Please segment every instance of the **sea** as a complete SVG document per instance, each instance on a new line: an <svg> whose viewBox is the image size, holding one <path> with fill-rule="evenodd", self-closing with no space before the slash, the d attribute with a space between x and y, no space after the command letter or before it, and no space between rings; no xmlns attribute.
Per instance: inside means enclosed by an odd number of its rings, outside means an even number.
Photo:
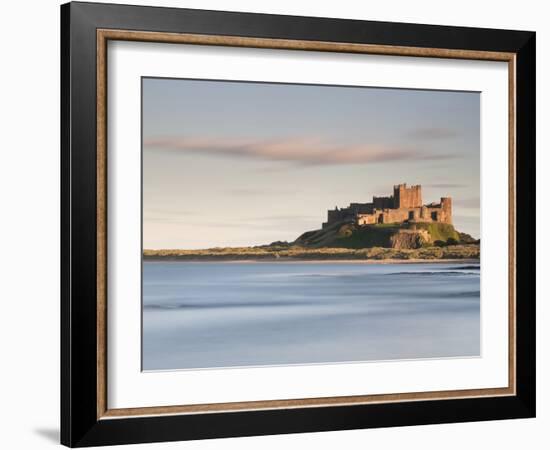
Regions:
<svg viewBox="0 0 550 450"><path fill-rule="evenodd" d="M143 371L332 363L410 359L471 357L480 356L480 269L478 263L445 263L369 264L353 262L221 262L143 261L142 333L142 367Z"/></svg>

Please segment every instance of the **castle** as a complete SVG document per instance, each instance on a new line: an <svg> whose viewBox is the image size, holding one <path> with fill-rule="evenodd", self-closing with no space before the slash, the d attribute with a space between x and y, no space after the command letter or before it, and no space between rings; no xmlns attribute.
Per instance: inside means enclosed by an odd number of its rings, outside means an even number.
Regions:
<svg viewBox="0 0 550 450"><path fill-rule="evenodd" d="M335 223L344 221L357 223L356 225L426 222L435 222L452 224L452 199L448 197L442 197L440 203L422 204L422 193L420 185L407 187L406 183L394 186L393 195L382 197L374 197L371 203L352 203L346 208L328 210L328 220L322 224L323 229Z"/></svg>

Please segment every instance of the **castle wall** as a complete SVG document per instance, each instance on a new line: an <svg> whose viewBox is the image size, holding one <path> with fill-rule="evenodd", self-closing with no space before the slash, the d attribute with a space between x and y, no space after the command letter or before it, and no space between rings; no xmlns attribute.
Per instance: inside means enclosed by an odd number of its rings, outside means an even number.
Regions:
<svg viewBox="0 0 550 450"><path fill-rule="evenodd" d="M384 212L383 217L383 223L400 223L405 221L409 219L409 209L403 208L398 209L391 209Z"/></svg>
<svg viewBox="0 0 550 450"><path fill-rule="evenodd" d="M354 221L359 225L365 225L381 223L426 222L436 222L452 224L452 198L442 196L440 204L433 203L426 205L422 205L421 185L408 187L404 184L394 186L394 195L385 197L373 197L373 203L351 203L348 208L329 210L327 222L323 223L323 229L335 222L348 221Z"/></svg>
<svg viewBox="0 0 550 450"><path fill-rule="evenodd" d="M357 224L360 225L366 225L373 224L377 223L377 215L375 214L359 214L357 217Z"/></svg>
<svg viewBox="0 0 550 450"><path fill-rule="evenodd" d="M360 225L364 225L380 223L402 223L411 218L410 213L419 215L419 209L416 213L413 209L404 209L389 209L377 210L376 208L372 214L361 214L357 215L357 223Z"/></svg>
<svg viewBox="0 0 550 450"><path fill-rule="evenodd" d="M327 222L322 224L322 228L326 228L330 224L343 221L351 221L355 220L356 216L355 211L350 208L340 208L342 209L335 208L337 209L327 211Z"/></svg>
<svg viewBox="0 0 550 450"><path fill-rule="evenodd" d="M372 213L373 211L373 203L351 203L349 209L351 210L356 214Z"/></svg>
<svg viewBox="0 0 550 450"><path fill-rule="evenodd" d="M436 222L452 224L452 216L451 205L449 201L444 201L441 205L437 204L428 206L424 205L420 207L410 208L375 210L369 214L356 214L356 221L358 225L366 225L380 223L390 224L391 223L416 222Z"/></svg>
<svg viewBox="0 0 550 450"><path fill-rule="evenodd" d="M389 196L385 197L373 197L373 208L376 209L383 209L394 208L394 197L392 196Z"/></svg>

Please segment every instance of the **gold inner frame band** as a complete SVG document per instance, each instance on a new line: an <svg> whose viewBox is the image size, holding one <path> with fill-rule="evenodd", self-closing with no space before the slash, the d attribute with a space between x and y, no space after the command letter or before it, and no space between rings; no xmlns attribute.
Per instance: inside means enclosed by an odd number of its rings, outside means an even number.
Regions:
<svg viewBox="0 0 550 450"><path fill-rule="evenodd" d="M97 216L97 419L115 419L120 417L230 412L236 411L334 406L428 400L438 400L481 397L512 396L516 394L516 300L515 296L516 276L516 238L515 234L516 212L515 132L516 128L516 53L467 50L313 41L241 37L237 36L209 35L104 29L97 29ZM107 44L110 40L240 47L386 55L500 61L508 63L509 83L508 165L509 169L509 221L508 244L509 248L508 325L509 336L508 349L508 387L496 388L347 396L202 404L109 409L107 402L107 202Z"/></svg>

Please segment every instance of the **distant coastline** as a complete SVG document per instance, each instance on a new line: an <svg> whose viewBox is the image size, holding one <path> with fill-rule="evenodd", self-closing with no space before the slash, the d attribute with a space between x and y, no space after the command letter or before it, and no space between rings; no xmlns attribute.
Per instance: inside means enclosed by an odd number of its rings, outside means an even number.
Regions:
<svg viewBox="0 0 550 450"><path fill-rule="evenodd" d="M316 264L342 264L375 265L398 264L406 265L409 264L468 264L479 265L480 259L435 259L431 260L425 259L395 259L373 260L363 259L365 260L356 259L352 260L348 259L336 259L332 260L328 259L323 260L305 259L290 258L272 259L237 259L233 260L225 259L208 259L204 258L195 259L171 257L145 257L144 262L172 262L209 263L220 262L230 264L236 264L255 263L259 264L266 263L274 263L297 264L301 263Z"/></svg>
<svg viewBox="0 0 550 450"><path fill-rule="evenodd" d="M240 262L287 262L291 261L336 262L398 263L403 262L415 263L430 262L479 262L480 252L479 244L462 244L443 247L432 246L415 249L398 249L377 247L360 249L340 248L317 248L313 249L294 246L283 248L270 246L202 249L198 250L165 249L159 250L144 250L142 258L146 261L217 261Z"/></svg>

